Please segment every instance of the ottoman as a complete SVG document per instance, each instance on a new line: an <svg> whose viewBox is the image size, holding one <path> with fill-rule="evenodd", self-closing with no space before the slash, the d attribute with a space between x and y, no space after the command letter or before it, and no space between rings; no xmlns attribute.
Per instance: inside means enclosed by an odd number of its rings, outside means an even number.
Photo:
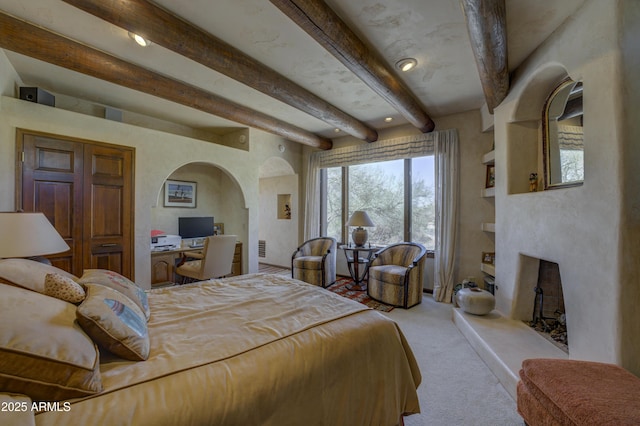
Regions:
<svg viewBox="0 0 640 426"><path fill-rule="evenodd" d="M640 379L617 365L585 361L554 359L528 359L523 361L519 374L521 379L517 386L517 409L527 425L533 426L574 425L640 425Z"/></svg>

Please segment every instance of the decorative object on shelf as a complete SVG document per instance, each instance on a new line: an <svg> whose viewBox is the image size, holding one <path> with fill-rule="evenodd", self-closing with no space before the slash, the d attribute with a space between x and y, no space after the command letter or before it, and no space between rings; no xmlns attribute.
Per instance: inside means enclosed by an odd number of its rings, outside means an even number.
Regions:
<svg viewBox="0 0 640 426"><path fill-rule="evenodd" d="M530 173L529 178L529 192L537 192L538 188L538 173L532 172L534 173Z"/></svg>
<svg viewBox="0 0 640 426"><path fill-rule="evenodd" d="M277 215L277 219L292 219L292 211L291 207L292 203L292 198L291 194L277 194L277 206L278 210Z"/></svg>
<svg viewBox="0 0 640 426"><path fill-rule="evenodd" d="M346 225L351 226L357 227L352 233L352 237L354 244L358 247L362 247L366 242L368 238L368 231L362 227L371 227L375 226L365 211L358 210L353 213Z"/></svg>
<svg viewBox="0 0 640 426"><path fill-rule="evenodd" d="M224 235L224 224L222 223L214 223L214 235Z"/></svg>
<svg viewBox="0 0 640 426"><path fill-rule="evenodd" d="M164 207L181 207L196 208L196 189L197 183L193 182L170 180L166 180L165 185L165 190Z"/></svg>
<svg viewBox="0 0 640 426"><path fill-rule="evenodd" d="M482 255L482 263L494 265L495 263L495 253L493 252L483 252Z"/></svg>
<svg viewBox="0 0 640 426"><path fill-rule="evenodd" d="M32 258L40 256L64 252L71 249L43 213L3 212L0 215L0 232L2 235L2 243L0 246L0 258Z"/></svg>
<svg viewBox="0 0 640 426"><path fill-rule="evenodd" d="M493 188L495 185L495 165L487 165L486 168L486 178L485 187L488 188Z"/></svg>
<svg viewBox="0 0 640 426"><path fill-rule="evenodd" d="M485 315L492 311L495 307L495 296L489 292L475 287L470 288L463 288L458 291L455 296L455 302L465 312L476 315Z"/></svg>

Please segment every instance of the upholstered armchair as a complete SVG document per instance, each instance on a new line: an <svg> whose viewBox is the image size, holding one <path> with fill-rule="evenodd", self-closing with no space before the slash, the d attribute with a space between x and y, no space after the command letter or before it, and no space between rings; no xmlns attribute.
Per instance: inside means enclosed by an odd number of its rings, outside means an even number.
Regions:
<svg viewBox="0 0 640 426"><path fill-rule="evenodd" d="M300 245L292 255L292 278L304 281L308 283L326 288L336 282L336 259L337 243L336 239L329 237L321 237L309 240Z"/></svg>
<svg viewBox="0 0 640 426"><path fill-rule="evenodd" d="M407 309L417 304L421 303L423 290L423 273L426 256L426 248L420 244L408 242L402 242L385 247L375 254L368 270L368 293L370 297L383 303Z"/></svg>

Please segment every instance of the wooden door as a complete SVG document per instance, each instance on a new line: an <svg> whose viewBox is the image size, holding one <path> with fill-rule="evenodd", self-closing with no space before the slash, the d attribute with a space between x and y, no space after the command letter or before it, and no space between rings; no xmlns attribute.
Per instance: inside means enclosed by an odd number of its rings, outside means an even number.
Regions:
<svg viewBox="0 0 640 426"><path fill-rule="evenodd" d="M17 179L17 206L25 211L39 211L44 213L72 249L67 252L48 256L54 265L79 276L88 268L110 269L133 279L134 270L133 231L133 195L133 149L25 131L18 131L17 153L23 152Z"/></svg>
<svg viewBox="0 0 640 426"><path fill-rule="evenodd" d="M86 144L84 156L84 233L84 263L86 268L108 269L129 277L133 268L131 236L133 226L132 219L133 215L132 202L132 152L112 147L90 145Z"/></svg>
<svg viewBox="0 0 640 426"><path fill-rule="evenodd" d="M82 249L82 194L83 178L82 174L83 158L83 143L69 141L31 134L18 134L18 152L23 152L21 198L21 209L27 212L43 212L71 248L68 252L48 256L53 265L79 276L83 272Z"/></svg>

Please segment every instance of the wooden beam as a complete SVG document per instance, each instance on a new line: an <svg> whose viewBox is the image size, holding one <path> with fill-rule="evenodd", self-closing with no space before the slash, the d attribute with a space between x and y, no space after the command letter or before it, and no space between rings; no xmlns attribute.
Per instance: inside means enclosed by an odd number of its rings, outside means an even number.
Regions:
<svg viewBox="0 0 640 426"><path fill-rule="evenodd" d="M358 138L371 142L377 140L378 136L376 131L300 86L218 38L145 0L63 0L67 3L120 27L141 35L157 44L195 61L259 91L307 113Z"/></svg>
<svg viewBox="0 0 640 426"><path fill-rule="evenodd" d="M414 96L395 75L387 64L358 37L336 13L321 0L269 0L277 7L360 78L366 84L389 103L412 124L424 132L431 132L436 126Z"/></svg>
<svg viewBox="0 0 640 426"><path fill-rule="evenodd" d="M468 31L487 105L490 113L504 100L509 90L509 77L507 53L506 14L505 0L460 0L466 17Z"/></svg>
<svg viewBox="0 0 640 426"><path fill-rule="evenodd" d="M0 12L0 47L40 60L125 87L145 93L272 133L295 142L323 149L331 149L332 141L302 129L180 81L159 74L110 55Z"/></svg>

